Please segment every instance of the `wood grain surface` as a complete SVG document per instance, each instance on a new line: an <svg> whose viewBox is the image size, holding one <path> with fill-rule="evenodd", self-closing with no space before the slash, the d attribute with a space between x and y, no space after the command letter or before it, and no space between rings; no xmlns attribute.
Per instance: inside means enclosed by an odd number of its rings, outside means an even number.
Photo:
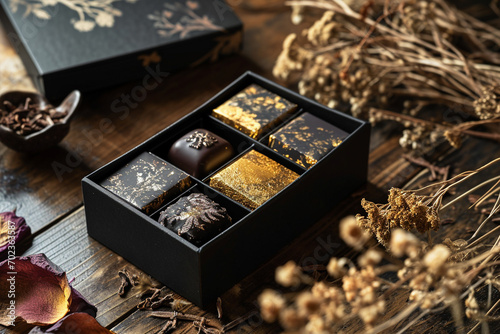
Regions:
<svg viewBox="0 0 500 334"><path fill-rule="evenodd" d="M160 330L165 321L150 317L148 311L136 310L140 295L151 285L160 284L87 235L80 183L82 177L124 153L196 108L244 72L250 69L271 79L272 65L280 51L283 39L289 32L299 32L302 28L291 25L289 10L275 5L261 9L233 1L238 14L245 24L245 47L242 54L225 58L217 62L171 74L126 116L112 111L111 105L124 94L128 94L138 83L132 83L98 92L86 94L67 138L58 147L39 155L29 156L13 152L0 144L0 211L16 208L19 215L25 217L34 234L28 241L18 247L18 255L44 253L54 262L62 267L74 281L73 286L99 308L97 321L118 333L154 333ZM249 319L232 332L237 333L279 333L279 326L266 324L259 318L255 303L258 295L265 287L274 287L274 268L291 259L302 265L326 264L330 256L352 255L337 236L338 222L344 216L361 212L360 201L363 197L373 201L385 201L389 187L415 187L428 182L429 172L408 162L403 158L397 135L390 127L377 126L373 129L370 158L368 183L344 202L333 206L328 214L257 270L221 296L224 310L223 324L248 314ZM451 165L451 174L478 167L499 155L499 144L476 139L468 139L461 150L453 150L444 144L430 156L441 166ZM421 319L410 332L450 333L455 331L449 314L444 312ZM442 227L436 237L466 237L476 225L479 218L467 213L451 224ZM120 282L117 272L124 267L141 276L142 284L134 288L123 298L116 295ZM388 318L405 307L408 295L401 293L391 297L384 318ZM181 311L216 319L216 305L205 310L187 304ZM15 56L0 30L0 62ZM198 333L190 323L183 323L173 333ZM360 331L360 322L353 321L346 329L349 334ZM452 210L463 210L467 203L460 203ZM0 328L0 333L16 333L12 329ZM58 172L56 166L67 166L64 173ZM112 125L111 129L102 127L104 123ZM403 328L404 321L397 328Z"/></svg>

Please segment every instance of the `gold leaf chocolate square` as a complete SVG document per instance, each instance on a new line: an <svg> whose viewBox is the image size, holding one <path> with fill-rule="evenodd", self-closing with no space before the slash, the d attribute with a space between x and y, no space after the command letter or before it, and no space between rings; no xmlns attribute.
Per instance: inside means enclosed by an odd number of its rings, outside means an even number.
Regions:
<svg viewBox="0 0 500 334"><path fill-rule="evenodd" d="M160 159L149 153L142 153L142 154L102 182L100 185L107 189L136 207L148 214L158 209L164 204L179 195L190 186L192 181L188 175L170 164Z"/></svg>
<svg viewBox="0 0 500 334"><path fill-rule="evenodd" d="M210 186L216 189L245 206L253 210L260 206L295 180L299 175L275 161L256 151L252 150L210 178Z"/></svg>
<svg viewBox="0 0 500 334"><path fill-rule="evenodd" d="M259 138L266 132L280 123L290 114L297 109L297 105L267 90L256 84L252 84L212 111L212 115L227 124L232 126L251 137L255 139Z"/></svg>
<svg viewBox="0 0 500 334"><path fill-rule="evenodd" d="M306 112L278 130L269 137L269 147L289 159L306 168L309 168L334 148L341 144L344 139L348 136L348 133L333 125L311 114Z"/></svg>

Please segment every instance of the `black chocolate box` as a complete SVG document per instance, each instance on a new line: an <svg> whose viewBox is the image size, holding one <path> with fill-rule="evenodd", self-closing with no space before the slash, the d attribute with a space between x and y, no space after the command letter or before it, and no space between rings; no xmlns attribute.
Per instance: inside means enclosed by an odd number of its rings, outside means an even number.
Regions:
<svg viewBox="0 0 500 334"><path fill-rule="evenodd" d="M341 200L366 182L370 131L370 124L321 105L261 77L251 72L247 72L205 104L130 151L84 178L82 184L89 235L105 245L192 302L204 306L245 277L329 211ZM203 150L213 148L220 158L221 147L229 150L227 142L231 144L232 150L210 170L200 169L203 173L194 177L194 171L182 170L175 165L185 163L183 159L173 159L171 155L179 152L179 140L183 150ZM282 141L285 135L291 133L298 136L298 144L290 144L287 149L301 151L304 146L303 134L314 137L318 128L319 147L329 140L332 148L327 152L312 151L313 159L308 166L301 165L302 159L295 159L284 151L277 150L273 134L278 133ZM241 123L253 124L264 131L246 134L244 129L215 115L222 105L230 106L231 120L240 117ZM280 109L279 121L260 119L258 113L262 108L246 101L242 104L233 98L232 103L225 103L235 96L253 99L254 103L264 105L266 113L273 113L272 108ZM213 234L201 242L196 239L210 218L222 217L220 224L209 231ZM207 160L207 154L185 155L190 159ZM255 110L245 114L243 105L251 106ZM300 122L299 132L291 131ZM197 200L206 206L196 208ZM173 211L175 216L167 217Z"/></svg>
<svg viewBox="0 0 500 334"><path fill-rule="evenodd" d="M4 24L9 38L24 62L26 68L36 87L50 99L64 96L71 91L77 89L84 91L97 89L131 80L160 75L183 67L194 66L207 61L214 61L220 56L240 51L242 36L242 23L228 5L222 0L178 0L172 1L128 0L95 1L23 0L0 0L0 22Z"/></svg>

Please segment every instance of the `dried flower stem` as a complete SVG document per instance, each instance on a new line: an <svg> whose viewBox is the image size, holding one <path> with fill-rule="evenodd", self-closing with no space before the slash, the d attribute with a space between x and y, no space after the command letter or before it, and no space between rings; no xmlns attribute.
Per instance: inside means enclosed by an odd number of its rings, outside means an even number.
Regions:
<svg viewBox="0 0 500 334"><path fill-rule="evenodd" d="M303 39L294 34L287 37L273 71L273 75L292 82L297 79L300 93L314 98L318 101L331 107L347 105L355 116L366 116L371 108L389 107L413 116L429 104L443 105L448 109L459 108L471 116L485 120L491 120L500 116L500 57L496 51L500 49L500 31L451 6L443 0L398 1L370 0L356 12L342 0L304 0L286 2L294 8L311 7L325 11L323 17L303 32ZM500 134L469 130L470 127L481 124L447 125L444 112L438 122L433 122L401 117L393 118L412 128L405 132L400 144L404 147L419 151L437 144L436 138L445 137L455 148L460 146L462 136L467 135L500 141Z"/></svg>

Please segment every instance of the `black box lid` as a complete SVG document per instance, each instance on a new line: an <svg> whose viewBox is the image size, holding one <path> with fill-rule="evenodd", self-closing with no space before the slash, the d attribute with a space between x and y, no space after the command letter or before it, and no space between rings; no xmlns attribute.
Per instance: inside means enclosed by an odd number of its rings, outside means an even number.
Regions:
<svg viewBox="0 0 500 334"><path fill-rule="evenodd" d="M140 77L145 73L143 67L156 63L168 64L163 70L168 71L217 57L208 52L229 53L240 47L241 33L235 37L239 40L226 41L216 50L212 50L217 46L221 36L233 35L241 29L242 23L223 0L171 1L129 0L89 1L32 0L0 0L0 17L8 32L9 37L20 54L28 70L38 88L52 94L53 87L77 86L72 88L87 90L91 88L89 82L94 82L98 86L110 85ZM56 79L66 81L61 84L55 84ZM112 68L110 72L101 70ZM83 87L77 87L80 81ZM92 80L91 76L99 78ZM62 96L65 92L57 94Z"/></svg>

